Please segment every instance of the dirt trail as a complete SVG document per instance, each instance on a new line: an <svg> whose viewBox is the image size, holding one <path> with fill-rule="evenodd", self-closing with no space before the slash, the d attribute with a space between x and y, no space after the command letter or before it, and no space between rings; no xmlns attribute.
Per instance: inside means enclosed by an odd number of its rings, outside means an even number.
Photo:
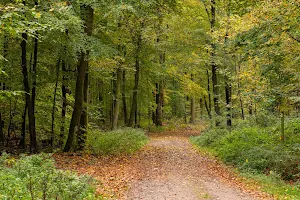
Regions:
<svg viewBox="0 0 300 200"><path fill-rule="evenodd" d="M98 179L103 183L98 192L110 199L145 200L188 200L209 199L232 200L273 199L267 195L245 186L235 174L230 170L213 159L199 153L190 143L188 137L191 134L187 132L184 134L179 134L169 133L151 136L151 140L147 145L134 155L129 157L100 157L102 158L64 155L56 155L58 166L62 168L70 168L76 170L80 173L88 173Z"/></svg>

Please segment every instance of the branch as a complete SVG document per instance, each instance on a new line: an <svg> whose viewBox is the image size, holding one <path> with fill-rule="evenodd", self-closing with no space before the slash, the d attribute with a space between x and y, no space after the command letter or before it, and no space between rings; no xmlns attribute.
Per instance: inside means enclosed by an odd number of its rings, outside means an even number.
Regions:
<svg viewBox="0 0 300 200"><path fill-rule="evenodd" d="M300 43L300 39L297 38L292 35L288 32L286 30L287 35L294 40Z"/></svg>
<svg viewBox="0 0 300 200"><path fill-rule="evenodd" d="M206 14L207 12L208 19L211 23L211 17L207 7L204 0L200 1L202 2L205 8Z"/></svg>

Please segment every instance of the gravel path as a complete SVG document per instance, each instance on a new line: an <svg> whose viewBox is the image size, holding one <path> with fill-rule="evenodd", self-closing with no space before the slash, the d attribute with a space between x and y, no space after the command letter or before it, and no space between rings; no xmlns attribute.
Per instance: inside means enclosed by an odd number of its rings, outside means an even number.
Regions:
<svg viewBox="0 0 300 200"><path fill-rule="evenodd" d="M224 173L224 169L216 173L218 169L216 161L202 155L200 155L190 143L187 137L170 136L153 136L150 142L144 150L140 152L137 158L138 160L132 168L137 169L142 178L139 180L135 180L130 184L130 188L125 199L136 200L166 200L188 200L209 199L232 200L245 200L258 199L260 195L248 193L244 191L233 183L229 184L219 176L220 173Z"/></svg>
<svg viewBox="0 0 300 200"><path fill-rule="evenodd" d="M150 136L150 142L144 147L133 155L129 156L115 156L98 157L82 154L57 154L53 156L56 160L57 167L76 171L80 174L88 174L99 180L99 185L96 191L106 199L135 200L195 200L208 199L231 200L242 200L271 199L273 198L257 190L257 186L246 186L242 180L230 169L209 156L199 152L189 141L189 136L193 134L193 131L178 131L176 132L168 132L157 135Z"/></svg>

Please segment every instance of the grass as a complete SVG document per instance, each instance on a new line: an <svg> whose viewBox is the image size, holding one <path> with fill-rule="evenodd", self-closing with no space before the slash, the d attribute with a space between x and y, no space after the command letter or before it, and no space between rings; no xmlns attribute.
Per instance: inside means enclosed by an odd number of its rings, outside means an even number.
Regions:
<svg viewBox="0 0 300 200"><path fill-rule="evenodd" d="M138 150L148 142L148 138L145 134L144 130L140 129L125 128L108 132L102 132L95 130L88 133L86 152L99 155L114 155L127 154L131 154Z"/></svg>

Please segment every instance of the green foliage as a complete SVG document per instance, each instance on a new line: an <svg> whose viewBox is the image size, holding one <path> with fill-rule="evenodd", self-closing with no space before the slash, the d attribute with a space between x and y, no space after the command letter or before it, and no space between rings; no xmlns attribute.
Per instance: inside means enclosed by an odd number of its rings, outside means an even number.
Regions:
<svg viewBox="0 0 300 200"><path fill-rule="evenodd" d="M103 133L99 131L91 131L88 133L87 144L87 148L86 150L90 153L101 155L109 155L128 154L132 154L143 146L147 143L148 139L143 130L139 129L125 128L126 129L121 129L113 131Z"/></svg>
<svg viewBox="0 0 300 200"><path fill-rule="evenodd" d="M264 128L260 126L254 127L240 127L234 130L230 133L225 129L212 129L197 137L191 139L194 144L210 149L218 155L224 162L232 164L243 170L249 171L255 171L268 174L274 172L280 175L283 179L290 180L299 180L299 174L300 170L299 166L300 150L299 146L300 142L299 135L299 119L295 120L291 120L286 123L286 141L280 141L280 128L279 124L272 127L266 127Z"/></svg>
<svg viewBox="0 0 300 200"><path fill-rule="evenodd" d="M98 199L95 195L95 190L92 184L92 178L85 176L78 176L68 171L56 170L53 159L51 159L50 155L44 154L29 156L23 156L19 159L10 158L6 153L0 159L0 199L77 199Z"/></svg>

